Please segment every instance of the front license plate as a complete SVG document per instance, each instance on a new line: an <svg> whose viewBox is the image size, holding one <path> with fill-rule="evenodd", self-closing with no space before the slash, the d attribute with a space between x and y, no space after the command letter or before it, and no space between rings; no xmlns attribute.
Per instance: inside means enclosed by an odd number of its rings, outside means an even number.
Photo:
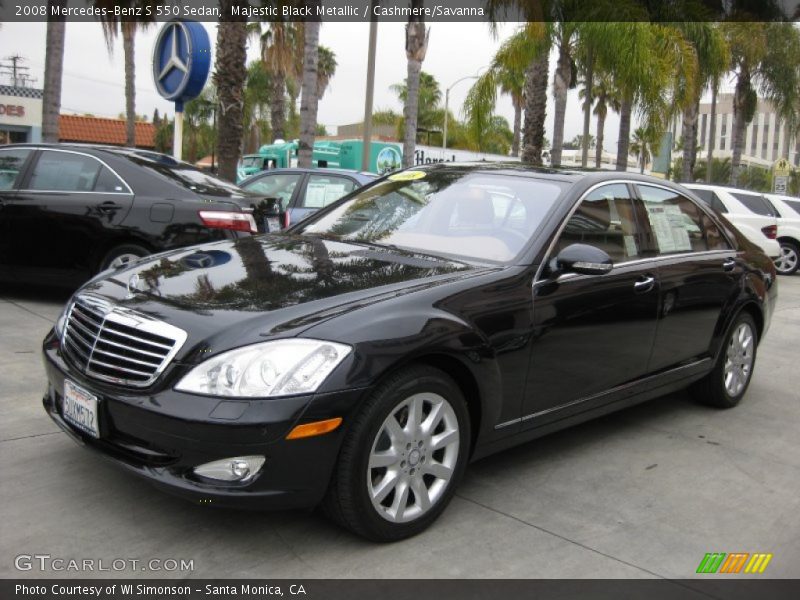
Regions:
<svg viewBox="0 0 800 600"><path fill-rule="evenodd" d="M63 409L63 418L76 428L96 438L100 437L98 418L98 400L96 396L92 394L68 380L64 380L64 386Z"/></svg>

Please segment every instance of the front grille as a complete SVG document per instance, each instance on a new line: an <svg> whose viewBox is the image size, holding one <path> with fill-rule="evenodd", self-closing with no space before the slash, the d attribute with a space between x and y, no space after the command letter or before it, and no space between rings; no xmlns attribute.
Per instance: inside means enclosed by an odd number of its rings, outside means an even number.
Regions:
<svg viewBox="0 0 800 600"><path fill-rule="evenodd" d="M186 340L187 335L183 330L135 311L112 305L106 301L92 296L78 296L69 309L62 339L62 349L66 357L72 364L89 377L133 387L145 387L155 381Z"/></svg>

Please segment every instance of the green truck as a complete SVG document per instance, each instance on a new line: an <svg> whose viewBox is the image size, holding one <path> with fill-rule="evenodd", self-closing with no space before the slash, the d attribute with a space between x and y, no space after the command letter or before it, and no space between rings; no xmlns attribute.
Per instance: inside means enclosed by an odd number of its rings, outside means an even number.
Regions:
<svg viewBox="0 0 800 600"><path fill-rule="evenodd" d="M237 171L238 182L254 174L267 169L286 168L297 166L298 141L292 141L261 146L258 153L243 156ZM312 166L319 168L331 168L348 169L360 171L363 146L363 140L327 140L315 142L312 157ZM380 175L401 168L402 160L402 147L398 144L373 141L370 145L370 160L367 170Z"/></svg>

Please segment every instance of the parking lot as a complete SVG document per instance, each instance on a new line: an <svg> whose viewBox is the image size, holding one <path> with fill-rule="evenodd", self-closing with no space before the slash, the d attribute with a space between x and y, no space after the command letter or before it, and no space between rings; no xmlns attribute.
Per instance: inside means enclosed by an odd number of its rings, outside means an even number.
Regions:
<svg viewBox="0 0 800 600"><path fill-rule="evenodd" d="M59 291L17 288L0 291L0 444L2 460L0 464L0 576L5 577L58 577L79 575L50 570L19 572L14 558L21 554L45 554L66 559L192 559L193 572L140 573L132 568L94 576L289 578L441 578L460 577L531 578L692 577L706 552L763 552L775 555L762 577L785 578L799 576L800 552L800 390L797 377L800 324L800 275L779 279L779 302L769 333L760 347L754 379L742 406L723 412L693 403L686 393L675 394L545 438L471 465L452 505L432 528L416 538L392 545L372 545L336 527L317 514L304 512L271 513L241 512L196 506L162 493L76 445L51 422L40 405L45 380L38 347L68 295Z"/></svg>

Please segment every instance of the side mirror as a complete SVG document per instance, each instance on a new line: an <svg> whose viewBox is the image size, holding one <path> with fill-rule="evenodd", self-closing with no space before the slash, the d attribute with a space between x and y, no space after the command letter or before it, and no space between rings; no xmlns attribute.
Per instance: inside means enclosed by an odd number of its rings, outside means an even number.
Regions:
<svg viewBox="0 0 800 600"><path fill-rule="evenodd" d="M555 270L564 273L570 272L589 275L601 275L610 272L613 268L613 264L609 255L604 251L596 247L584 244L573 244L560 251L555 260Z"/></svg>

